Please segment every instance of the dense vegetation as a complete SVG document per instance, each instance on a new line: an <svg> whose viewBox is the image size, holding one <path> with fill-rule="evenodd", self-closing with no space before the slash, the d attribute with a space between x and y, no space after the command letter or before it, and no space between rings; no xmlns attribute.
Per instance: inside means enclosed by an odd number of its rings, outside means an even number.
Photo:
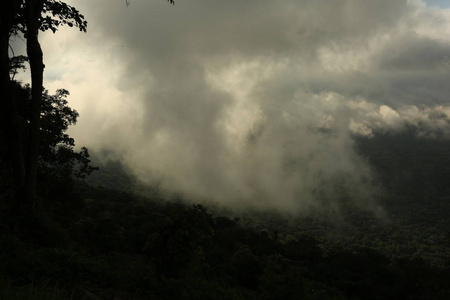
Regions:
<svg viewBox="0 0 450 300"><path fill-rule="evenodd" d="M23 211L20 218L10 213L14 203L14 190L7 156L1 152L0 261L0 299L331 299L450 299L450 223L448 217L450 206L447 185L450 172L447 141L418 139L411 131L396 137L380 133L373 139L355 139L358 150L372 165L385 192L378 201L386 213L384 217L378 217L342 198L339 217L314 213L297 217L288 217L276 212L250 211L235 213L209 205L189 204L179 197L162 196L157 189L140 187L119 162L109 162L89 180L82 179L93 171L87 149L75 151L74 142L65 132L69 125L76 122L77 113L69 108L65 99L68 93L61 89L54 95L44 94L38 179L38 205ZM29 88L16 85L17 93L24 103L29 99ZM21 110L22 117L27 118L27 110Z"/></svg>

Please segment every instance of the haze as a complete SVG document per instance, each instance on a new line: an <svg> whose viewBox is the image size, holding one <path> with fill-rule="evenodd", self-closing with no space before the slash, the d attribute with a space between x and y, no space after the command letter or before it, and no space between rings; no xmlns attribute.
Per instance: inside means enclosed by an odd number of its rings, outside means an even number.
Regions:
<svg viewBox="0 0 450 300"><path fill-rule="evenodd" d="M109 151L111 159L119 159L144 183L160 186L165 191L181 193L191 199L274 208L286 211L300 211L326 204L333 206L337 181L357 204L377 211L376 196L379 190L372 177L372 172L365 158L359 156L354 149L354 136L372 136L378 132L398 133L412 126L416 128L417 138L450 138L450 10L438 1L430 1L384 0L371 1L363 0L230 1L178 0L173 7L164 1L133 0L128 8L123 1L97 0L66 1L80 10L89 22L88 34L62 29L55 35L45 32L41 37L46 63L45 86L51 91L63 87L72 92L68 103L80 113L79 123L69 131L79 146L86 146L94 152Z"/></svg>

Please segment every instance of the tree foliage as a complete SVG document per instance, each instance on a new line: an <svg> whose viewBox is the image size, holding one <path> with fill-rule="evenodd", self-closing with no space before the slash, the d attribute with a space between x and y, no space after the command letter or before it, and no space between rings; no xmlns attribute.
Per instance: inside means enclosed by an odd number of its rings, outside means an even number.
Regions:
<svg viewBox="0 0 450 300"><path fill-rule="evenodd" d="M38 26L39 30L44 31L51 30L54 34L60 26L66 25L70 27L77 27L81 31L86 32L87 28L87 22L83 14L82 14L74 7L62 1L54 0L43 0L42 3L42 7L40 11L36 11L36 16L38 20ZM18 8L14 16L13 23L10 27L10 35L17 35L20 33L27 34L27 16L26 12L27 2L23 0L17 1Z"/></svg>
<svg viewBox="0 0 450 300"><path fill-rule="evenodd" d="M43 8L40 20L40 30L42 31L51 30L54 34L57 30L60 25L66 25L70 27L78 27L80 31L86 32L87 26L87 22L82 14L75 8L61 1L52 0L44 2Z"/></svg>
<svg viewBox="0 0 450 300"><path fill-rule="evenodd" d="M21 205L35 203L36 197L37 176L40 152L41 152L40 141L43 94L43 77L44 67L43 56L38 37L39 31L51 30L55 32L60 25L76 26L82 31L86 31L87 23L81 13L73 7L61 1L55 0L12 0L3 2L1 6L2 12L0 18L0 83L4 96L0 104L3 111L1 116L2 126L6 132L3 139L8 148L14 174L16 189L15 214L20 214ZM14 84L11 79L18 68L24 68L24 60L28 60L30 66L31 80L30 100L28 104L28 126L24 126L18 108L21 104L17 102L14 91ZM23 57L9 58L9 39L23 32L27 46L27 58Z"/></svg>
<svg viewBox="0 0 450 300"><path fill-rule="evenodd" d="M54 95L49 94L48 90L44 90L41 113L40 130L39 169L39 174L49 177L59 182L64 181L69 181L73 178L84 178L98 168L90 166L89 153L88 148L82 147L80 151L75 151L75 142L73 138L68 135L67 131L71 125L75 125L79 115L77 111L69 107L67 99L69 95L69 91L62 89L58 89ZM29 102L31 101L30 96L30 85L23 86L16 82L16 91L19 113L23 119L30 120Z"/></svg>

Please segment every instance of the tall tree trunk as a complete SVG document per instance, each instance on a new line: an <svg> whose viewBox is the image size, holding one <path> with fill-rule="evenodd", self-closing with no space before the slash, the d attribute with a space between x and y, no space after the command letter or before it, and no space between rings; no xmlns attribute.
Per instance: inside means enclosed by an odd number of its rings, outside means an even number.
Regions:
<svg viewBox="0 0 450 300"><path fill-rule="evenodd" d="M0 109L1 125L3 129L1 140L5 143L7 152L5 154L9 157L15 181L15 198L13 206L13 214L16 215L19 213L21 204L24 200L25 176L25 165L23 145L23 133L25 120L20 117L15 100L13 87L10 74L9 41L15 16L19 8L21 0L3 1L0 5L0 89L1 93L0 102Z"/></svg>
<svg viewBox="0 0 450 300"><path fill-rule="evenodd" d="M44 67L42 50L38 39L39 27L39 19L43 6L43 0L26 0L26 5L27 45L27 52L30 64L31 78L31 111L29 129L29 135L27 156L25 184L25 201L29 204L35 203L36 191L36 181L38 161L39 144L40 120L43 85L43 75Z"/></svg>

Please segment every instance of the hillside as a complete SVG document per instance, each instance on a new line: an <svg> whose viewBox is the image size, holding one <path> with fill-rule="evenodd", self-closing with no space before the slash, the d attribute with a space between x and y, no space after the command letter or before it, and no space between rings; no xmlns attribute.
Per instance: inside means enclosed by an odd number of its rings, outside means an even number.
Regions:
<svg viewBox="0 0 450 300"><path fill-rule="evenodd" d="M4 208L2 212L0 248L0 299L244 299L448 299L450 295L450 242L448 214L450 209L445 182L448 175L447 142L435 140L423 142L406 134L402 136L384 136L356 141L359 151L371 164L384 192L378 201L385 212L383 218L342 198L339 215L324 214L317 211L294 217L275 211L247 210L238 212L215 205L191 205L179 198L164 196L153 189L144 196L143 188L119 162L109 162L87 182L78 181L68 197L44 201L39 211L11 227Z"/></svg>

